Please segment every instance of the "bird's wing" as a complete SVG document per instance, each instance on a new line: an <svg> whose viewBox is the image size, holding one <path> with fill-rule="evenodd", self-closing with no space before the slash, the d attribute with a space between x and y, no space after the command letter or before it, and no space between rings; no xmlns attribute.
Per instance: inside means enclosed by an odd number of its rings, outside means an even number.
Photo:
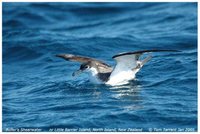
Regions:
<svg viewBox="0 0 200 134"><path fill-rule="evenodd" d="M95 62L95 64L99 67L99 71L103 73L105 72L103 71L107 72L112 71L112 67L109 65L99 60L92 58L83 56L68 54L60 54L56 55L56 56L64 59L68 61L73 61L83 63L91 62Z"/></svg>
<svg viewBox="0 0 200 134"><path fill-rule="evenodd" d="M144 63L145 63L149 60L150 60L151 57L148 57L142 61L139 61L140 56L144 53L151 52L179 52L176 50L159 50L156 49L152 50L145 50L130 52L121 53L113 56L112 58L116 60L117 63L114 69L111 74L111 76L115 75L120 72L125 71L129 71L135 69L133 68L137 68L138 64L144 65Z"/></svg>

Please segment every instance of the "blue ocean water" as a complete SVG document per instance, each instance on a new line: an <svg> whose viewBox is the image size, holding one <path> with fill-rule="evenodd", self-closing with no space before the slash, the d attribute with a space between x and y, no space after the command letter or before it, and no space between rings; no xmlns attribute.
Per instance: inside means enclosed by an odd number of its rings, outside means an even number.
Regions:
<svg viewBox="0 0 200 134"><path fill-rule="evenodd" d="M3 131L30 131L30 129L37 128L41 131L71 131L67 129L74 129L74 131L94 131L97 127L96 131L139 131L167 131L168 128L174 131L197 131L197 3L189 3L184 3L3 3L3 65L2 126ZM55 54L68 53L93 57L104 61L109 64L114 66L115 62L111 57L118 53L146 49L174 49L182 51L177 53L152 53L153 57L151 61L146 64L137 75L137 79L125 85L113 87L101 84L99 85L88 82L87 76L83 74L80 77L74 78L70 75L79 68L79 63L68 62L54 56Z"/></svg>

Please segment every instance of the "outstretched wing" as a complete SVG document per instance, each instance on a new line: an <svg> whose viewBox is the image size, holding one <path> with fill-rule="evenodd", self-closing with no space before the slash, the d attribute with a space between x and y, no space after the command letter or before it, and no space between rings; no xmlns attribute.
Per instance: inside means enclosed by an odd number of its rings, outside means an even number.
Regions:
<svg viewBox="0 0 200 134"><path fill-rule="evenodd" d="M154 49L152 50L143 50L130 52L120 53L116 55L115 54L112 58L114 59L118 57L127 55L131 55L135 54L135 55L139 54L140 55L147 52L181 52L177 50L164 50Z"/></svg>
<svg viewBox="0 0 200 134"><path fill-rule="evenodd" d="M140 56L144 53L151 52L179 52L176 50L159 50L155 49L153 50L145 50L130 52L121 53L113 56L112 58L116 60L117 63L113 71L112 72L110 77L113 77L120 73L120 72L129 71L136 69L137 69L135 73L148 61L151 59L151 56L150 56L145 59L141 61L139 61Z"/></svg>
<svg viewBox="0 0 200 134"><path fill-rule="evenodd" d="M55 56L58 57L59 57L64 59L68 61L73 61L77 62L84 63L94 60L94 59L87 57L80 56L76 55L68 54L59 54Z"/></svg>
<svg viewBox="0 0 200 134"><path fill-rule="evenodd" d="M112 71L112 67L109 65L99 60L93 58L82 56L75 55L69 54L60 54L56 55L56 56L64 59L68 61L73 61L82 63L93 62L98 66L99 71L103 73L106 72L110 72Z"/></svg>

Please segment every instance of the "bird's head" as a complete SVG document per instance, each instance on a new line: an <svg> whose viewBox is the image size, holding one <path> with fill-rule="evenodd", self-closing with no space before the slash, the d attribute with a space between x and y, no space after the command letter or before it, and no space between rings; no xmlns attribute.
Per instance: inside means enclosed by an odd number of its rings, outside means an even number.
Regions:
<svg viewBox="0 0 200 134"><path fill-rule="evenodd" d="M96 64L92 62L88 62L81 64L80 68L72 74L72 76L76 76L83 72L89 72L93 75L96 75L98 73L97 70Z"/></svg>

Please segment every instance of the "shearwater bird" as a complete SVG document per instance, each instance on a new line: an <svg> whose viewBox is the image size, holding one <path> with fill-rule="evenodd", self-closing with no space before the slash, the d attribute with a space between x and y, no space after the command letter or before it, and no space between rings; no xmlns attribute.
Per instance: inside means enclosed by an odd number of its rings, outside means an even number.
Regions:
<svg viewBox="0 0 200 134"><path fill-rule="evenodd" d="M176 50L160 50L155 49L151 50L144 50L129 52L120 53L116 55L115 54L112 58L116 60L117 64L114 68L107 64L99 60L93 58L82 56L75 55L71 54L61 54L55 55L68 61L73 61L82 63L79 69L72 74L72 76L76 76L82 72L87 72L90 76L90 80L94 82L103 83L110 85L120 85L125 84L129 81L134 79L137 72L142 68L145 63L149 61L152 57L151 55L150 55L143 59L140 59L142 54L146 53L155 52L180 52Z"/></svg>

